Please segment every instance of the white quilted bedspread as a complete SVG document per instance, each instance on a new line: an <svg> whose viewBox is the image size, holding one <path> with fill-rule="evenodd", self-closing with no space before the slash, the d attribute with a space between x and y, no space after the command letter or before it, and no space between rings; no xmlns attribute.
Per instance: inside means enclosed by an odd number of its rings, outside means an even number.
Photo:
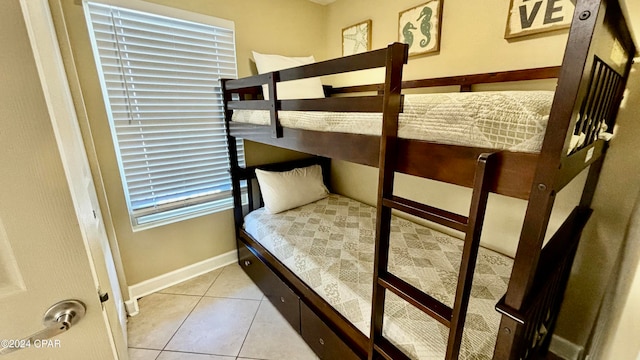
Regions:
<svg viewBox="0 0 640 360"><path fill-rule="evenodd" d="M259 208L245 217L245 230L368 337L370 321L374 251L375 208L342 196L332 194L326 198L298 208L273 215ZM394 216L392 225L389 268L392 273L450 306L453 302L463 241ZM492 359L500 318L494 307L506 290L512 266L512 259L481 247L473 282L472 294L464 332L460 359ZM413 359L444 359L448 329L391 293L387 292L384 326L385 337L398 346Z"/></svg>
<svg viewBox="0 0 640 360"><path fill-rule="evenodd" d="M404 109L399 118L399 137L404 138L422 140L440 143L525 152L539 152L543 139L554 94L552 91L495 91L491 92L476 92L421 94L406 94L404 102ZM381 135L381 113L298 112L280 111L279 118L283 127L332 132L356 133L370 135ZM270 122L269 112L261 110L235 110L232 121L264 125Z"/></svg>

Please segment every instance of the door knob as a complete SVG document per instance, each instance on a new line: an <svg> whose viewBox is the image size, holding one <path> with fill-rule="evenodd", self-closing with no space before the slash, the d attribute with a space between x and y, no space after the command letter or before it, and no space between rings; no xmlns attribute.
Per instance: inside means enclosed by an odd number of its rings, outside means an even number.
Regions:
<svg viewBox="0 0 640 360"><path fill-rule="evenodd" d="M4 355L21 349L37 345L38 340L45 340L65 332L82 319L86 312L86 308L84 304L77 300L66 300L55 304L46 311L43 317L43 321L44 329L28 337L19 340L3 341L0 348L0 355Z"/></svg>

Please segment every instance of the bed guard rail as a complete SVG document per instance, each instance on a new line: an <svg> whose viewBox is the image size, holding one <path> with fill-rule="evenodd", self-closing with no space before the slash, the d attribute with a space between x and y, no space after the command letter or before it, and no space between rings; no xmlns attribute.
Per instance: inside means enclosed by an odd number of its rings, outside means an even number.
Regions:
<svg viewBox="0 0 640 360"><path fill-rule="evenodd" d="M498 72L450 76L424 79L414 80L407 80L402 82L402 89L413 89L434 87L455 86L459 86L461 91L471 91L473 85L510 82L551 79L558 78L561 67L559 66L503 71ZM359 85L355 86L333 87L328 91L332 94L338 94L360 92L383 91L384 84Z"/></svg>
<svg viewBox="0 0 640 360"><path fill-rule="evenodd" d="M496 306L496 310L502 314L516 321L518 329L500 328L499 336L514 333L521 333L520 343L516 345L522 358L528 358L530 352L543 351L547 349L552 331L563 299L564 293L582 231L592 212L589 208L576 207L541 252L540 263L541 265L536 273L534 284L528 300L521 309L515 309L507 305L504 296Z"/></svg>
<svg viewBox="0 0 640 360"><path fill-rule="evenodd" d="M387 48L291 68L235 80L223 79L222 85L227 111L244 109L253 110L267 110L271 112L272 137L282 137L282 128L278 120L278 111L329 111L352 112L385 112L387 101L387 95L378 95L341 98L278 100L276 83L287 81L338 74L355 71L385 67L386 71L384 89L386 94L391 91L390 86L393 82L391 78L398 72L394 70L406 63L408 48L407 44L397 43L390 44ZM240 94L252 88L258 93L263 85L267 85L270 100L233 100L233 94ZM401 89L394 89L399 94ZM400 78L397 83L401 82Z"/></svg>

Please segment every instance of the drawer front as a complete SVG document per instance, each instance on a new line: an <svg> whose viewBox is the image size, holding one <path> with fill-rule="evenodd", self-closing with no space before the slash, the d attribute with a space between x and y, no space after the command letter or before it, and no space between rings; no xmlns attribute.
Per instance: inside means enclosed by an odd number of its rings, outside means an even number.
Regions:
<svg viewBox="0 0 640 360"><path fill-rule="evenodd" d="M249 276L258 286L264 294L296 331L300 333L300 322L299 297L285 284L259 259L247 248L245 244L239 241L239 261L241 266Z"/></svg>
<svg viewBox="0 0 640 360"><path fill-rule="evenodd" d="M331 360L335 359L344 360L355 360L360 358L318 317L304 302L300 302L301 320L301 334L307 343L322 360Z"/></svg>

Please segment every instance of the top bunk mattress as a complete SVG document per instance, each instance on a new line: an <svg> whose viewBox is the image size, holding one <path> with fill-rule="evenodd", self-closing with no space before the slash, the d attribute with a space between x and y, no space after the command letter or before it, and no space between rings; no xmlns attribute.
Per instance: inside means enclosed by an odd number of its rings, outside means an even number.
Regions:
<svg viewBox="0 0 640 360"><path fill-rule="evenodd" d="M398 136L402 138L420 140L446 144L522 152L536 153L540 151L554 95L554 91L489 91L483 92L440 93L430 94L404 94L404 107L399 116L399 125ZM280 122L283 127L317 131L350 133L380 136L382 127L382 113L374 113L302 111L279 111ZM270 121L270 113L266 110L234 110L232 121L262 125L268 125Z"/></svg>
<svg viewBox="0 0 640 360"><path fill-rule="evenodd" d="M375 225L375 208L343 196L331 194L325 199L277 214L267 214L262 207L245 216L245 229L251 236L368 337L370 323L373 273ZM455 295L458 270L462 253L463 241L394 216L391 228L389 268L392 273L429 294L448 306L452 306ZM459 359L492 359L501 317L494 306L506 291L513 259L480 247ZM449 329L389 291L385 303L384 336L414 359L444 359Z"/></svg>

